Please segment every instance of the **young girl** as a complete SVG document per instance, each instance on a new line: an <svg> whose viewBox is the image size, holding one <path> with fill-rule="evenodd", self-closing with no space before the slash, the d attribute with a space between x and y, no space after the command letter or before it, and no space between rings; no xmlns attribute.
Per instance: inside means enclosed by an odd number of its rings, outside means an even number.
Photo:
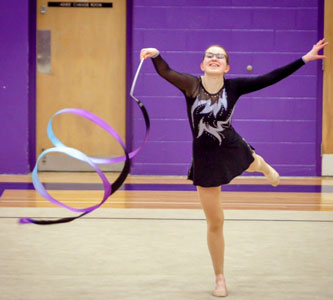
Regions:
<svg viewBox="0 0 333 300"><path fill-rule="evenodd" d="M231 125L231 121L235 105L240 96L269 86L292 74L309 61L323 59L323 55L317 53L328 44L322 39L307 54L291 63L262 76L230 79L225 79L224 75L229 72L230 68L228 54L222 46L214 45L206 49L203 60L200 66L204 74L199 77L177 72L171 69L161 56L158 50L154 48L146 48L141 50L140 59L153 58L153 62L158 74L182 91L186 100L188 117L193 136L193 158L188 177L197 188L201 204L204 210L207 221L207 238L208 246L212 260L216 278L216 286L213 292L213 296L228 296L224 274L224 242L223 229L224 217L222 205L220 199L221 185L228 184L231 180L245 171L252 172L260 172L265 175L270 184L277 186L279 182L279 175L262 157L255 153L253 148L239 135Z"/></svg>

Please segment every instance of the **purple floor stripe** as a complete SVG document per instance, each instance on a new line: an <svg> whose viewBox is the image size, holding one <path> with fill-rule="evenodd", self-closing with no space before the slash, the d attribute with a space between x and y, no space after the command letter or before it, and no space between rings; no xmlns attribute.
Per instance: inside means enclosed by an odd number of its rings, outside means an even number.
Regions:
<svg viewBox="0 0 333 300"><path fill-rule="evenodd" d="M281 185L277 187L273 187L269 185L244 185L230 184L222 186L222 191L239 192L281 192L304 193L333 193L333 186L309 185ZM148 191L194 191L196 190L195 186L188 184L124 184L119 190ZM103 184L69 183L44 183L46 189L51 190L103 190ZM5 190L33 190L34 188L32 183L8 182L0 183L0 198L4 191Z"/></svg>

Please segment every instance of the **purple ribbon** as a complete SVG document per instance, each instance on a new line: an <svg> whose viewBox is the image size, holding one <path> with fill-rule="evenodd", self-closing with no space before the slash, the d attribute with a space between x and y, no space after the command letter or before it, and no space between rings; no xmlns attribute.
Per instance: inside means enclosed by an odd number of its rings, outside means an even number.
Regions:
<svg viewBox="0 0 333 300"><path fill-rule="evenodd" d="M19 224L23 224L32 223L42 225L70 222L99 208L108 198L112 194L118 189L125 180L130 171L130 159L134 157L142 148L148 139L150 126L149 118L146 110L141 101L136 98L133 94L137 79L144 60L141 61L132 84L130 95L138 104L144 116L146 127L146 132L143 144L129 154L121 138L113 128L106 122L92 113L82 109L76 108L69 108L60 110L53 115L49 121L47 129L48 136L54 147L43 151L38 158L32 173L32 182L37 192L47 200L52 203L74 212L81 212L81 215L71 218L65 218L51 221L45 220L37 220L29 218L22 218L19 220ZM38 165L41 159L49 153L62 153L79 160L88 163L97 173L103 182L104 190L104 195L102 200L99 204L80 209L69 206L53 198L47 191L41 182L38 175ZM53 131L52 124L53 119L57 116L66 113L75 114L91 121L114 137L120 144L124 151L125 155L113 158L102 158L90 157L78 150L64 145L55 135ZM105 175L97 165L100 164L111 164L116 163L125 161L123 169L117 179L111 184L107 179Z"/></svg>

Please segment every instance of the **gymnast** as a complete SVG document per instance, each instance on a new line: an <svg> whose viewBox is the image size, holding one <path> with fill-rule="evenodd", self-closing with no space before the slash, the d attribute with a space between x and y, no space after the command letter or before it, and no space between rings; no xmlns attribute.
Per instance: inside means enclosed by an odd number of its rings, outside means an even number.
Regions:
<svg viewBox="0 0 333 300"><path fill-rule="evenodd" d="M323 55L317 53L328 44L323 38L307 54L293 62L264 75L253 77L226 79L225 75L230 69L228 53L221 45L212 45L206 49L200 66L203 73L200 77L173 71L161 56L158 50L154 48L145 48L141 50L140 59L152 58L153 63L158 74L175 86L185 95L188 117L193 137L192 156L192 163L187 176L197 188L199 198L207 220L207 242L212 261L215 274L216 286L213 292L214 296L223 297L228 295L224 273L224 250L225 246L223 232L224 216L222 204L220 200L221 185L228 184L231 180L245 171L250 172L260 172L264 174L271 185L275 186L279 184L280 177L277 171L273 168L259 155L255 153L254 149L236 132L231 123L236 102L240 96L252 92L265 88L287 77L296 71L309 61L323 59Z"/></svg>

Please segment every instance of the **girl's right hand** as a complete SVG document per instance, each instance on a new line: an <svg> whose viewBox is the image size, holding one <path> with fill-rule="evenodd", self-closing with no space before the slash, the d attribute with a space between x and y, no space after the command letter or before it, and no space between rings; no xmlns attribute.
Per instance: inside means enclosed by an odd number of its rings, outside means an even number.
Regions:
<svg viewBox="0 0 333 300"><path fill-rule="evenodd" d="M155 48L143 48L140 53L140 60L149 58L157 56L159 53L159 51Z"/></svg>

